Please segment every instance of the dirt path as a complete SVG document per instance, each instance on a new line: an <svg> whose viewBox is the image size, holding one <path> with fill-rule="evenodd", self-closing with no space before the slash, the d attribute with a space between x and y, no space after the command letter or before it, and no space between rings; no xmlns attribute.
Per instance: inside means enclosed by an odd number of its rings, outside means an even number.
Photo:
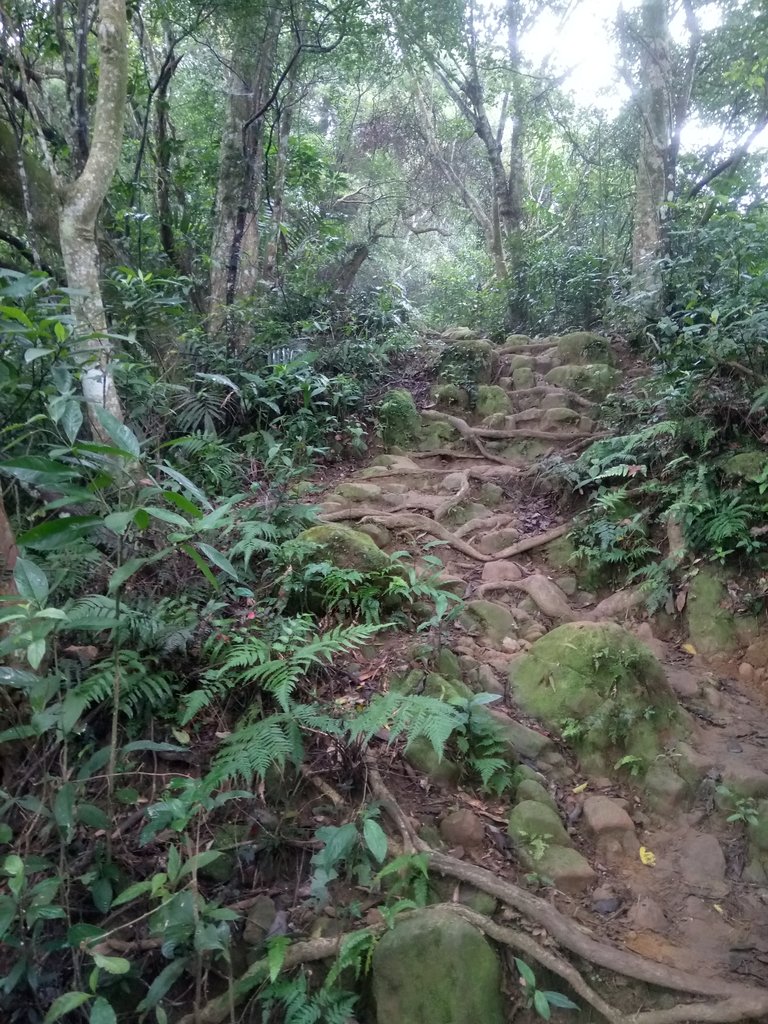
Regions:
<svg viewBox="0 0 768 1024"><path fill-rule="evenodd" d="M589 397L592 392L577 373L585 354L566 364L558 345L505 354L495 376L498 411L482 419L458 408L431 410L424 422L433 428L421 451L396 451L348 477L323 496L322 510L327 519L360 526L388 551L408 549L417 563L427 552L441 555L445 583L470 605L486 601L493 622L472 615L452 631L448 645L464 666L480 665L478 687L503 694L504 713L541 736L544 751L522 758L542 778L577 849L594 873L589 883L548 890L551 900L595 936L672 968L756 983L768 981L768 889L749 864L745 824L727 821L718 788L722 783L743 795L747 810L768 795L768 711L761 696L736 679L718 676L706 663L682 650L683 637L660 636L631 591L603 600L582 589L557 538L570 524L536 470L545 451L577 451L596 435ZM662 664L687 722L688 738L669 755L679 759L679 775L667 773L652 787L622 770L602 777L585 773L570 751L517 709L509 672L536 640L561 623L577 620L616 621L646 642ZM522 872L502 837L511 799L484 800L469 791L444 790L412 769L393 768L391 783L409 813L431 826L456 806L472 810L486 825L484 846L460 854L518 882ZM608 798L611 807L623 809L630 823L601 830L594 822L597 795ZM381 663L394 670L405 660L402 637L384 647ZM579 393L551 382L569 380Z"/></svg>

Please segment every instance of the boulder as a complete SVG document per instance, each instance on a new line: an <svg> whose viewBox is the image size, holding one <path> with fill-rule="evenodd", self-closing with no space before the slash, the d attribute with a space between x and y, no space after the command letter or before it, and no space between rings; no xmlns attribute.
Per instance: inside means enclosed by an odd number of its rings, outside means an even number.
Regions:
<svg viewBox="0 0 768 1024"><path fill-rule="evenodd" d="M447 346L443 351L440 361L438 371L441 381L460 385L475 384L490 384L494 377L498 366L498 354L496 349L490 342L482 340L458 340Z"/></svg>
<svg viewBox="0 0 768 1024"><path fill-rule="evenodd" d="M600 795L587 797L584 803L583 810L586 827L597 839L597 853L602 862L610 866L615 866L627 856L632 856L636 854L639 846L634 825L622 802Z"/></svg>
<svg viewBox="0 0 768 1024"><path fill-rule="evenodd" d="M389 530L382 526L374 523L363 523L355 527L357 531L370 537L378 547L382 548L390 544L392 539Z"/></svg>
<svg viewBox="0 0 768 1024"><path fill-rule="evenodd" d="M422 421L421 434L421 440L419 446L419 451L431 451L443 448L456 442L461 438L457 430L450 424L444 421Z"/></svg>
<svg viewBox="0 0 768 1024"><path fill-rule="evenodd" d="M425 736L419 736L410 741L406 747L404 753L405 758L411 766L421 773L427 776L437 785L443 787L451 787L457 785L460 775L460 767L455 763L444 757L440 759L431 742Z"/></svg>
<svg viewBox="0 0 768 1024"><path fill-rule="evenodd" d="M273 899L266 895L258 895L247 914L243 935L243 941L247 944L253 946L260 946L264 941L275 920L277 910Z"/></svg>
<svg viewBox="0 0 768 1024"><path fill-rule="evenodd" d="M498 737L504 747L504 756L513 763L520 759L538 762L555 762L558 757L553 741L541 733L511 718L506 714L491 707L479 709L478 713L484 712L493 719Z"/></svg>
<svg viewBox="0 0 768 1024"><path fill-rule="evenodd" d="M502 973L497 955L482 933L450 911L425 908L383 934L376 947L372 963L372 982L377 1024L504 1024Z"/></svg>
<svg viewBox="0 0 768 1024"><path fill-rule="evenodd" d="M562 430L569 427L574 428L579 427L582 418L580 413L568 408L562 407L556 407L545 410L541 420L541 425L544 430Z"/></svg>
<svg viewBox="0 0 768 1024"><path fill-rule="evenodd" d="M312 554L313 561L325 560L341 568L352 569L364 572L378 572L391 568L391 560L374 542L369 536L351 528L340 524L322 524L304 531L296 537L299 542L316 545L318 549Z"/></svg>
<svg viewBox="0 0 768 1024"><path fill-rule="evenodd" d="M728 893L729 887L725 881L726 865L724 854L716 837L711 834L690 834L680 847L680 865L683 878L701 894L721 898Z"/></svg>
<svg viewBox="0 0 768 1024"><path fill-rule="evenodd" d="M690 582L686 607L686 617L689 639L698 652L707 657L721 655L726 657L734 653L739 644L733 615L724 606L727 596L727 590L715 571L704 565Z"/></svg>
<svg viewBox="0 0 768 1024"><path fill-rule="evenodd" d="M406 389L393 389L384 395L376 410L382 438L385 445L396 446L407 449L413 447L419 439L421 430L421 420L412 395Z"/></svg>
<svg viewBox="0 0 768 1024"><path fill-rule="evenodd" d="M495 508L502 504L505 496L503 488L492 482L487 481L482 484L478 494L478 501L487 508Z"/></svg>
<svg viewBox="0 0 768 1024"><path fill-rule="evenodd" d="M587 364L600 363L612 365L614 361L613 354L607 339L599 335L588 332L575 332L557 337L557 353L559 361L564 364Z"/></svg>
<svg viewBox="0 0 768 1024"><path fill-rule="evenodd" d="M522 346L531 344L532 339L528 336L523 334L511 334L506 336L505 340L505 344L509 346Z"/></svg>
<svg viewBox="0 0 768 1024"><path fill-rule="evenodd" d="M611 766L620 754L628 753L642 757L647 765L657 756L665 742L679 727L676 701L666 681L662 667L644 644L621 627L612 623L575 622L560 626L535 642L510 675L511 688L525 710L549 726L561 730L568 725L569 740L583 760L590 761L598 771Z"/></svg>
<svg viewBox="0 0 768 1024"><path fill-rule="evenodd" d="M679 810L685 803L689 794L689 790L685 781L670 767L662 763L651 764L644 778L643 785L648 803L653 810L662 815L670 815Z"/></svg>
<svg viewBox="0 0 768 1024"><path fill-rule="evenodd" d="M446 340L452 341L478 339L480 336L478 332L470 328L461 326L447 329L442 333L441 337Z"/></svg>
<svg viewBox="0 0 768 1024"><path fill-rule="evenodd" d="M532 355L527 355L517 354L509 357L507 363L509 370L513 371L519 368L525 368L533 370L535 368L536 358Z"/></svg>
<svg viewBox="0 0 768 1024"><path fill-rule="evenodd" d="M620 376L618 372L606 364L598 363L589 365L578 365L568 364L555 367L547 373L545 379L547 383L574 391L580 394L598 401L604 399L607 395L618 383Z"/></svg>
<svg viewBox="0 0 768 1024"><path fill-rule="evenodd" d="M477 396L475 410L478 416L484 417L496 414L506 414L511 412L511 403L508 395L501 387L494 385L482 385L477 388Z"/></svg>

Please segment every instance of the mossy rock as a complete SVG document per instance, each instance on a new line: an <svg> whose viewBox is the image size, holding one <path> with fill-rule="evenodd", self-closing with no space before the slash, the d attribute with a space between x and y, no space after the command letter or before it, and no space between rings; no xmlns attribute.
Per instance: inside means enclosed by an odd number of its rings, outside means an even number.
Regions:
<svg viewBox="0 0 768 1024"><path fill-rule="evenodd" d="M603 770L613 764L617 757L627 753L642 757L646 764L658 755L668 738L681 730L677 714L677 704L660 664L644 644L625 629L612 623L577 622L563 625L537 640L510 674L512 689L525 710L552 728L562 730L568 726L568 739L584 762Z"/></svg>
<svg viewBox="0 0 768 1024"><path fill-rule="evenodd" d="M439 786L451 787L457 785L461 774L460 766L446 757L440 757L431 742L424 736L418 736L409 742L404 751L405 758L412 767L429 778Z"/></svg>
<svg viewBox="0 0 768 1024"><path fill-rule="evenodd" d="M532 340L529 336L522 334L511 334L506 336L505 340L505 344L511 346L522 346L531 344Z"/></svg>
<svg viewBox="0 0 768 1024"><path fill-rule="evenodd" d="M418 450L425 451L431 451L447 447L460 440L460 435L449 423L442 421L422 421L421 440Z"/></svg>
<svg viewBox="0 0 768 1024"><path fill-rule="evenodd" d="M480 385L477 390L477 396L475 410L479 416L484 417L499 413L504 414L511 412L511 403L508 394L500 387L496 385Z"/></svg>
<svg viewBox="0 0 768 1024"><path fill-rule="evenodd" d="M421 419L413 398L410 392L404 389L393 389L384 395L377 409L377 418L381 428L382 441L388 446L398 446L406 449L414 446L420 437L421 429Z"/></svg>
<svg viewBox="0 0 768 1024"><path fill-rule="evenodd" d="M466 603L461 619L462 623L471 631L481 632L493 641L500 642L507 636L516 636L516 628L515 621L506 606L491 601L481 600L474 600Z"/></svg>
<svg viewBox="0 0 768 1024"><path fill-rule="evenodd" d="M439 409L450 411L463 410L468 410L470 407L470 400L468 392L464 388L452 383L435 385L431 388L430 395L432 399L436 404Z"/></svg>
<svg viewBox="0 0 768 1024"><path fill-rule="evenodd" d="M467 327L453 327L445 330L442 334L442 338L448 341L454 341L478 339L480 336L477 331Z"/></svg>
<svg viewBox="0 0 768 1024"><path fill-rule="evenodd" d="M723 461L722 466L723 472L728 476L753 482L759 479L764 473L768 464L768 454L762 451L752 450L738 453L729 457Z"/></svg>
<svg viewBox="0 0 768 1024"><path fill-rule="evenodd" d="M381 497L382 493L382 489L377 484L349 481L338 484L336 492L344 498L354 502L361 502L374 501Z"/></svg>
<svg viewBox="0 0 768 1024"><path fill-rule="evenodd" d="M461 679L463 675L458 656L450 649L443 647L439 652L434 660L435 670L443 676L452 679Z"/></svg>
<svg viewBox="0 0 768 1024"><path fill-rule="evenodd" d="M554 568L563 570L566 569L573 571L574 557L576 548L570 538L567 534L550 542L542 548L544 554L549 565Z"/></svg>
<svg viewBox="0 0 768 1024"><path fill-rule="evenodd" d="M488 508L496 508L504 502L505 496L503 488L498 485L491 482L485 482L482 485L478 494L478 499L479 503Z"/></svg>
<svg viewBox="0 0 768 1024"><path fill-rule="evenodd" d="M550 384L575 391L580 394L598 401L603 400L619 381L620 375L616 370L606 364L597 363L581 365L568 364L554 367L546 374L545 381Z"/></svg>
<svg viewBox="0 0 768 1024"><path fill-rule="evenodd" d="M489 510L485 505L478 502L467 500L456 505L444 518L443 522L448 525L454 527L462 526L473 519L489 518L491 514Z"/></svg>
<svg viewBox="0 0 768 1024"><path fill-rule="evenodd" d="M448 679L438 673L429 673L426 678L423 691L423 695L448 702L463 699L468 699L472 697L472 690L459 679L455 678Z"/></svg>
<svg viewBox="0 0 768 1024"><path fill-rule="evenodd" d="M490 384L494 377L498 366L498 352L490 342L482 340L461 340L448 345L443 351L439 366L439 378L443 381L464 386L471 385Z"/></svg>
<svg viewBox="0 0 768 1024"><path fill-rule="evenodd" d="M377 1024L504 1024L504 1015L501 966L494 949L481 932L450 911L425 908L385 933L377 944L372 963L372 978Z"/></svg>
<svg viewBox="0 0 768 1024"><path fill-rule="evenodd" d="M325 560L340 568L357 570L363 572L379 572L391 567L391 561L388 555L379 548L369 536L351 528L340 524L322 524L304 531L297 537L297 541L315 545L317 549L312 556L314 561Z"/></svg>
<svg viewBox="0 0 768 1024"><path fill-rule="evenodd" d="M535 384L535 377L533 369L525 366L519 366L511 372L515 390L524 390L532 388Z"/></svg>
<svg viewBox="0 0 768 1024"><path fill-rule="evenodd" d="M510 812L508 822L508 833L517 845L530 853L532 840L537 837L545 841L552 846L572 846L572 841L566 830L558 813L553 807L539 801L525 800L516 805Z"/></svg>
<svg viewBox="0 0 768 1024"><path fill-rule="evenodd" d="M519 368L526 368L532 370L534 370L536 366L536 357L532 355L521 355L519 354L508 357L508 366L511 371L513 371Z"/></svg>
<svg viewBox="0 0 768 1024"><path fill-rule="evenodd" d="M549 807L557 812L557 805L553 797L543 785L534 779L524 778L517 788L515 796L517 802L528 801L532 801L543 804Z"/></svg>
<svg viewBox="0 0 768 1024"><path fill-rule="evenodd" d="M575 332L560 336L556 339L558 360L564 364L586 364L603 363L612 366L615 360L608 340L602 336L589 332Z"/></svg>
<svg viewBox="0 0 768 1024"><path fill-rule="evenodd" d="M728 597L725 585L714 570L704 565L690 582L686 607L686 618L689 640L700 654L709 657L720 655L727 656L734 653L740 645L733 614L723 607L723 603Z"/></svg>

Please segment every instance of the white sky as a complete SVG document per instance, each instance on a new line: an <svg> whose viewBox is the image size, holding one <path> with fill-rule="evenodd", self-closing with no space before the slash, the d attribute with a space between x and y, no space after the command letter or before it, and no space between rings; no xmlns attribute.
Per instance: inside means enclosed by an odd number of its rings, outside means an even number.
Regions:
<svg viewBox="0 0 768 1024"><path fill-rule="evenodd" d="M615 116L630 98L630 90L617 71L617 48L614 36L615 19L619 4L613 0L582 0L558 34L559 19L551 14L544 14L524 41L524 48L536 60L553 53L553 67L558 70L573 69L564 87L579 105L601 108L609 116ZM683 131L682 148L698 148L716 143L721 135L717 127L691 120ZM718 26L720 19L720 12L715 2L700 8L699 17L702 30L707 31ZM768 148L768 129L766 129L750 148ZM684 22L681 16L677 24L673 23L673 32L685 39ZM624 0L624 8L631 9L638 7L641 0Z"/></svg>

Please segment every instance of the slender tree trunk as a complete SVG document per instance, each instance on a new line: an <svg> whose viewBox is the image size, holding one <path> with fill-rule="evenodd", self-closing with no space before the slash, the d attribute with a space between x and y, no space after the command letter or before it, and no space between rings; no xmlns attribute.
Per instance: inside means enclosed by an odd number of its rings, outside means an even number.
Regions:
<svg viewBox="0 0 768 1024"><path fill-rule="evenodd" d="M661 263L666 247L668 203L673 197L675 174L671 151L672 132L671 115L672 111L670 49L667 0L644 0L641 12L643 39L642 82L640 104L643 123L637 174L632 247L633 292L637 304L645 315L653 317L661 313L664 302Z"/></svg>
<svg viewBox="0 0 768 1024"><path fill-rule="evenodd" d="M84 396L89 405L100 405L122 420L122 411L110 364L112 345L107 336L107 321L100 288L100 268L96 237L97 217L118 165L121 149L128 73L127 30L125 0L100 0L98 36L99 58L99 76L92 136L87 160L79 177L62 189L59 224L62 254L68 286L73 290L71 305L78 343L79 359L83 366L81 379ZM103 437L103 431L98 421L91 415L91 424L97 436Z"/></svg>
<svg viewBox="0 0 768 1024"><path fill-rule="evenodd" d="M227 122L222 136L211 265L209 330L214 334L227 324L228 340L234 349L240 348L244 340L227 320L227 310L235 301L253 295L258 280L259 262L259 230L258 217L263 193L264 123L263 107L267 104L281 21L280 7L276 4L268 16L258 53L245 52L242 47L236 48L230 80Z"/></svg>
<svg viewBox="0 0 768 1024"><path fill-rule="evenodd" d="M263 278L276 282L280 276L278 269L280 254L285 248L282 231L284 215L285 194L288 166L290 133L293 119L293 108L296 98L297 85L300 63L298 59L293 65L288 77L285 98L281 105L277 128L277 148L271 197L271 235L268 243L264 261Z"/></svg>

